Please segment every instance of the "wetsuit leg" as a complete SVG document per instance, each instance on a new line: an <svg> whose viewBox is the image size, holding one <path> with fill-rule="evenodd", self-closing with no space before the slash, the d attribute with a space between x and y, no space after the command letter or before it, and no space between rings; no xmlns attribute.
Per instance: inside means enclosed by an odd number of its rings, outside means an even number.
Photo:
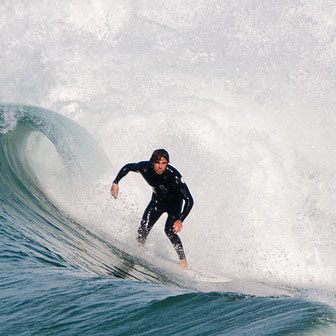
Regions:
<svg viewBox="0 0 336 336"><path fill-rule="evenodd" d="M139 243L145 243L145 242L150 231L158 219L159 219L163 212L156 207L155 203L156 202L152 200L147 207L143 215L140 226L138 230L138 237L137 239Z"/></svg>
<svg viewBox="0 0 336 336"><path fill-rule="evenodd" d="M182 201L177 204L173 205L171 205L168 209L168 217L165 226L165 232L167 236L171 242L174 248L177 253L180 260L184 259L186 258L183 247L182 243L178 235L174 233L173 229L173 225L174 223L180 215L182 206Z"/></svg>

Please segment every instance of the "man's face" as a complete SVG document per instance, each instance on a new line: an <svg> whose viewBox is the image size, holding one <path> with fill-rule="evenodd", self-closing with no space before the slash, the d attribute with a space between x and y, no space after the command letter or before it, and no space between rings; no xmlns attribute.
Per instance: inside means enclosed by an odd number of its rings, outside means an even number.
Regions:
<svg viewBox="0 0 336 336"><path fill-rule="evenodd" d="M168 162L164 157L161 157L160 160L154 162L153 166L154 170L157 174L162 174L165 170L167 168Z"/></svg>

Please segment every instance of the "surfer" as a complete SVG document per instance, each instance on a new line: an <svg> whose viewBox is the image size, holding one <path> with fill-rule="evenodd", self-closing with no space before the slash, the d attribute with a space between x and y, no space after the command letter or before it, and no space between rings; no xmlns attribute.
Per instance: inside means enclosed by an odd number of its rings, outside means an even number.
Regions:
<svg viewBox="0 0 336 336"><path fill-rule="evenodd" d="M153 189L152 198L144 212L138 232L137 242L144 244L151 229L162 214L166 212L168 215L165 226L165 232L172 244L179 257L181 267L186 270L188 266L182 243L177 233L181 231L183 227L183 222L189 213L193 205L193 199L187 186L183 181L181 174L173 167L169 163L169 155L167 151L163 149L159 149L154 151L149 161L143 161L136 163L131 163L127 164L120 170L111 187L112 197L117 198L119 190L118 182L131 171L140 173L146 181Z"/></svg>

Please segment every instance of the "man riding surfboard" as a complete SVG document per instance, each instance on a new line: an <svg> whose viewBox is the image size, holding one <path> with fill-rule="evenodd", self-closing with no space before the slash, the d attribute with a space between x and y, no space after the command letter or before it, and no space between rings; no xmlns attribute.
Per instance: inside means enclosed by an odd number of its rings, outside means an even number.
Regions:
<svg viewBox="0 0 336 336"><path fill-rule="evenodd" d="M159 149L154 151L149 161L143 161L136 163L131 163L127 164L120 170L111 187L111 192L114 198L117 198L119 190L118 182L131 171L140 173L146 181L153 189L152 197L142 217L137 239L140 243L144 244L151 229L162 214L166 212L168 215L165 226L165 232L172 244L179 257L181 267L186 270L188 266L181 240L177 234L183 229L183 222L189 213L193 205L193 199L187 186L183 181L181 175L174 167L169 164L169 155L167 151L163 149Z"/></svg>

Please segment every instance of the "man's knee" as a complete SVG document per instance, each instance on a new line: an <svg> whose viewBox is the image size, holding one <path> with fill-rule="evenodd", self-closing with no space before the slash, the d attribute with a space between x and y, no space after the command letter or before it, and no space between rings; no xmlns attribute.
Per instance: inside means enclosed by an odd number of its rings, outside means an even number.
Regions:
<svg viewBox="0 0 336 336"><path fill-rule="evenodd" d="M168 237L170 240L175 234L172 227L173 226L166 226L165 229L165 233Z"/></svg>

